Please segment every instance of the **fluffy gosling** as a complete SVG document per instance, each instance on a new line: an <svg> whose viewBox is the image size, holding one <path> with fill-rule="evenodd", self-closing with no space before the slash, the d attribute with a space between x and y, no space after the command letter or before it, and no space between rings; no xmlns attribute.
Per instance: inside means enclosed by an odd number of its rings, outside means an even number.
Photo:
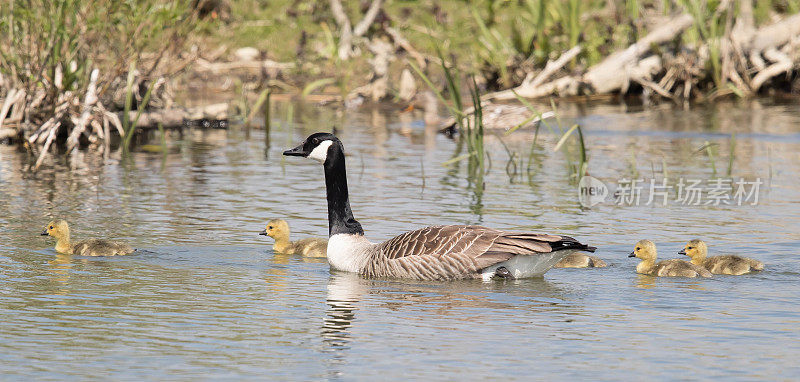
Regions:
<svg viewBox="0 0 800 382"><path fill-rule="evenodd" d="M45 228L41 235L54 237L56 240L55 250L59 253L68 255L91 256L107 256L126 255L134 252L135 250L127 244L113 241L97 239L91 239L78 242L73 244L70 237L70 232L68 224L65 220L58 219L50 222Z"/></svg>
<svg viewBox="0 0 800 382"><path fill-rule="evenodd" d="M705 242L699 239L695 239L686 244L684 249L678 252L678 254L685 255L691 258L691 263L702 267L714 274L739 275L746 274L755 271L759 271L763 270L764 264L758 260L731 255L707 257L707 246Z"/></svg>
<svg viewBox="0 0 800 382"><path fill-rule="evenodd" d="M636 245L634 251L630 253L629 257L636 257L642 260L636 267L637 273L655 276L678 277L711 277L712 275L709 271L704 268L683 260L677 259L666 260L656 263L657 255L656 245L651 240L641 240Z"/></svg>
<svg viewBox="0 0 800 382"><path fill-rule="evenodd" d="M601 259L595 256L591 256L586 254L580 253L574 253L567 256L555 264L553 268L586 268L591 267L598 268L607 266L607 263Z"/></svg>
<svg viewBox="0 0 800 382"><path fill-rule="evenodd" d="M319 238L309 238L303 239L293 242L289 241L290 231L288 223L284 220L280 219L274 219L267 222L265 230L258 234L272 237L275 241L272 249L277 253L285 255L301 255L307 257L326 257L327 244L327 240Z"/></svg>

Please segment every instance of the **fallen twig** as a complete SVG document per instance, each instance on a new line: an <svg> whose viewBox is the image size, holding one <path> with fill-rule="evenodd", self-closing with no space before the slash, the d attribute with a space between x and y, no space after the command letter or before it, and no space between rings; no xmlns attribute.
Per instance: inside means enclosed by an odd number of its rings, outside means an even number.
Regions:
<svg viewBox="0 0 800 382"><path fill-rule="evenodd" d="M390 27L386 27L385 30L392 38L395 43L404 50L412 57L416 60L420 68L423 69L426 67L426 62L425 57L412 46L408 40L404 38L400 32L394 28Z"/></svg>
<svg viewBox="0 0 800 382"><path fill-rule="evenodd" d="M90 116L93 105L97 102L97 81L99 73L99 69L94 69L91 73L90 80L84 100L82 108L83 108L81 115L77 120L67 140L67 152L70 152L77 147L79 137L84 131Z"/></svg>
<svg viewBox="0 0 800 382"><path fill-rule="evenodd" d="M57 132L61 125L61 122L56 122L50 129L48 135L43 148L36 162L33 170L35 171L39 169L55 137Z"/></svg>
<svg viewBox="0 0 800 382"><path fill-rule="evenodd" d="M539 86L553 74L559 70L565 65L579 54L582 50L582 46L578 45L563 53L556 61L548 61L543 70L527 85L534 88ZM521 86L525 86L524 82Z"/></svg>
<svg viewBox="0 0 800 382"><path fill-rule="evenodd" d="M363 18L357 25L353 28L349 18L345 12L340 0L330 0L331 11L335 20L340 27L341 33L339 42L338 55L341 60L346 60L353 54L353 38L363 36L367 31L369 27L374 21L378 14L382 5L382 0L373 0Z"/></svg>

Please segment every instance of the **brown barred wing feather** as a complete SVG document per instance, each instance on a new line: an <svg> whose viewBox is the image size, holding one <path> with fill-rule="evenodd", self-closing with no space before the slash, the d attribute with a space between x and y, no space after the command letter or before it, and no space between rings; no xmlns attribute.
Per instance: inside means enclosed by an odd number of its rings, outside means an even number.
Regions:
<svg viewBox="0 0 800 382"><path fill-rule="evenodd" d="M548 253L561 249L570 249L593 250L571 238L563 236L531 233L509 233L480 226L447 225L449 226L433 226L405 233L378 245L376 255L363 271L367 277L404 277L420 279L453 279L478 277L482 269L498 264L518 255L536 255L542 253Z"/></svg>

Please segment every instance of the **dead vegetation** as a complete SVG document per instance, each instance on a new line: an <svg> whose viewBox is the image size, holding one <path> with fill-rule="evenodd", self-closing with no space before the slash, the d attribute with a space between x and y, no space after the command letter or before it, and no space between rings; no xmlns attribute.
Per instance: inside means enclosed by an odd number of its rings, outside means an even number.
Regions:
<svg viewBox="0 0 800 382"><path fill-rule="evenodd" d="M165 78L184 69L195 58L185 52L185 41L193 26L195 13L183 3L155 0L135 2L89 2L73 0L54 1L12 1L0 8L0 121L0 140L21 142L36 158L33 169L40 167L56 141L65 145L67 154L84 145L107 149L113 136L127 137L131 135L139 117L148 105L161 109L172 107L169 84Z"/></svg>
<svg viewBox="0 0 800 382"><path fill-rule="evenodd" d="M552 73L562 68L581 47L577 46L546 66L532 81L525 81L513 89L487 94L486 99L510 100L515 98L514 92L523 97L534 98L559 95L564 96L591 94L626 93L632 83L639 84L646 93L678 101L687 101L693 98L711 100L732 94L743 97L755 95L764 84L779 75L790 76L800 56L800 14L791 15L756 29L753 22L751 0L721 1L710 17L704 17L703 3L687 5L689 13L682 13L666 20L632 45L613 54L581 73L565 73L554 79L549 79ZM694 27L700 38L695 44L676 44L686 32ZM739 18L732 17L738 11ZM713 26L703 25L709 21Z"/></svg>

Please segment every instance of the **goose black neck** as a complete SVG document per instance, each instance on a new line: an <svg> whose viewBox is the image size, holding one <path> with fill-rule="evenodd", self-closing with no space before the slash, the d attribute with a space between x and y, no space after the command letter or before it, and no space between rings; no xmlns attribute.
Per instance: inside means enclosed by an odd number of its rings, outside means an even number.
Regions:
<svg viewBox="0 0 800 382"><path fill-rule="evenodd" d="M349 195L347 183L345 161L343 148L338 141L329 148L329 151L324 166L325 171L326 191L328 205L329 235L331 236L342 233L363 235L364 233L360 224L353 216L349 201Z"/></svg>

